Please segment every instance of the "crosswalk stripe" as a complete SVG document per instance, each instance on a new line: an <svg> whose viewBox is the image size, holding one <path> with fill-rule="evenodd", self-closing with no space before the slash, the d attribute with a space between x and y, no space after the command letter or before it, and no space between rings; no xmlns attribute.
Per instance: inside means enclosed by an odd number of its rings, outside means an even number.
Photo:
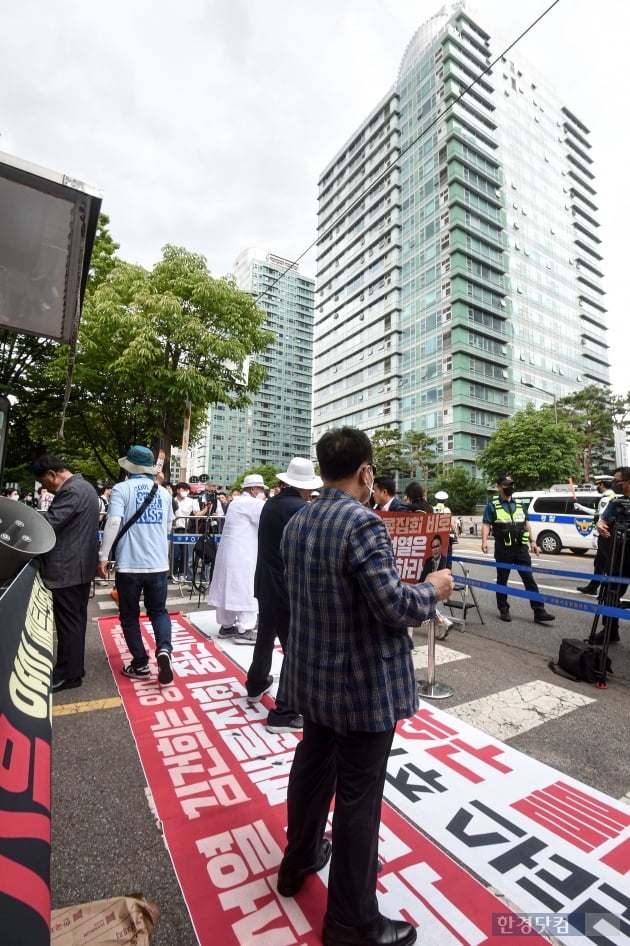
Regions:
<svg viewBox="0 0 630 946"><path fill-rule="evenodd" d="M466 659L471 659L471 655L458 652L452 648L447 648L442 646L436 641L435 648L435 662L436 666L454 661ZM416 669L426 669L428 665L428 645L416 645L412 653L413 664Z"/></svg>
<svg viewBox="0 0 630 946"><path fill-rule="evenodd" d="M488 696L447 708L449 713L503 742L595 701L595 699L540 680L535 680L519 686L496 692Z"/></svg>

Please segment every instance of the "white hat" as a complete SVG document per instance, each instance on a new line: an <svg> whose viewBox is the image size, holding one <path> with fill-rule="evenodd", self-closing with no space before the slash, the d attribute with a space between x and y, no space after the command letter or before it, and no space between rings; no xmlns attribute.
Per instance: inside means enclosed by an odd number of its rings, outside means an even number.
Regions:
<svg viewBox="0 0 630 946"><path fill-rule="evenodd" d="M323 484L321 478L315 474L314 470L313 461L299 457L294 457L289 464L286 473L281 473L277 475L277 479L286 484L301 489L319 489Z"/></svg>
<svg viewBox="0 0 630 946"><path fill-rule="evenodd" d="M448 499L448 494L447 492L442 490L435 493L435 499L439 501L444 501Z"/></svg>
<svg viewBox="0 0 630 946"><path fill-rule="evenodd" d="M259 474L248 474L244 479L242 483L242 488L244 489L256 487L260 487L266 489L262 476Z"/></svg>

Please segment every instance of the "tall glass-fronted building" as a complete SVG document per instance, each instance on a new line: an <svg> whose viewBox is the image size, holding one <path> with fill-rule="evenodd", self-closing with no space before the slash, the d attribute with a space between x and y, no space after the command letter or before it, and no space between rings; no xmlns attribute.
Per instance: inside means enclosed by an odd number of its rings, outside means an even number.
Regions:
<svg viewBox="0 0 630 946"><path fill-rule="evenodd" d="M502 46L468 12L461 2L434 16L417 31L405 51L396 82L325 169L319 181L318 264L315 315L314 436L341 422L372 432L381 427L421 430L436 438L446 465L461 464L474 471L476 456L500 422L532 401L538 407L592 383L609 383L609 366L596 195L588 127L528 66L513 59L515 49L477 79L500 54Z"/></svg>
<svg viewBox="0 0 630 946"><path fill-rule="evenodd" d="M283 470L294 456L311 456L314 279L300 274L298 265L262 249L251 248L238 255L234 265L234 277L239 288L250 293L256 298L258 307L268 313L263 327L274 333L276 340L262 355L255 356L267 371L266 380L248 408L236 410L217 404L209 410L207 427L203 438L191 451L189 471L193 475L208 474L211 480L223 486L233 484L247 469L260 464L269 464Z"/></svg>

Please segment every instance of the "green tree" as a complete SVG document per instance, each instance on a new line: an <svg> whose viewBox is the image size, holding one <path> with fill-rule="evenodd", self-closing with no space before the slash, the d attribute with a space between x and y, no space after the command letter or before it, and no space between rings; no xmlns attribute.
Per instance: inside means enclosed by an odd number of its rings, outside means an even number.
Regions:
<svg viewBox="0 0 630 946"><path fill-rule="evenodd" d="M373 433L371 437L374 461L378 474L393 476L404 471L406 467L406 462L403 458L404 447L400 432L397 428L380 428Z"/></svg>
<svg viewBox="0 0 630 946"><path fill-rule="evenodd" d="M614 397L608 388L592 384L557 401L558 417L570 426L577 438L577 456L580 467L580 475L584 483L589 482L593 473L606 471L614 458L614 441L613 430L615 423L615 415L619 400Z"/></svg>
<svg viewBox="0 0 630 946"><path fill-rule="evenodd" d="M241 477L228 487L230 490L235 488L240 489L244 478L248 475L255 474L261 475L266 486L271 487L277 483L277 474L284 471L270 464L260 464L244 471Z"/></svg>
<svg viewBox="0 0 630 946"><path fill-rule="evenodd" d="M485 448L477 453L477 463L492 484L501 474L510 473L514 477L517 489L545 488L555 482L566 482L569 477L574 478L581 474L577 458L579 450L577 433L565 422L555 423L553 408L548 405L537 411L531 403L522 411L515 414L511 419L501 422Z"/></svg>
<svg viewBox="0 0 630 946"><path fill-rule="evenodd" d="M454 467L437 479L434 485L434 492L444 490L449 494L448 506L455 515L473 515L476 511L476 507L486 500L486 484L472 475L469 471L462 467Z"/></svg>
<svg viewBox="0 0 630 946"><path fill-rule="evenodd" d="M435 469L438 463L437 444L436 438L428 435L422 431L410 430L405 432L404 439L404 457L406 461L408 476L412 479L419 479L422 483L426 495L428 489L429 476Z"/></svg>
<svg viewBox="0 0 630 946"><path fill-rule="evenodd" d="M82 462L82 449L75 453L72 444L62 443L58 437L61 424L62 395L67 385L70 347L48 339L7 331L0 333L0 386L12 396L13 403L11 428L7 456L6 476L22 483L33 484L29 466L34 457L44 452L63 453L65 459L78 469L84 467L88 473L90 464ZM118 248L108 231L109 217L100 214L92 254L86 294L88 299L116 264L115 252Z"/></svg>
<svg viewBox="0 0 630 946"><path fill-rule="evenodd" d="M231 278L215 279L210 275L205 258L179 247L165 246L162 258L150 272L139 266L118 261L87 297L80 329L72 399L68 407L65 432L68 449L84 459L75 465L85 473L115 479L118 473L117 460L133 442L148 444L154 451L165 449L165 471L168 475L171 448L181 444L185 403L191 401L191 443L204 425L207 407L222 402L233 408L246 406L264 378L264 368L249 357L263 351L273 341L273 335L262 327L266 314L257 308L250 294L238 290ZM60 357L49 371L50 388L58 392L65 365Z"/></svg>

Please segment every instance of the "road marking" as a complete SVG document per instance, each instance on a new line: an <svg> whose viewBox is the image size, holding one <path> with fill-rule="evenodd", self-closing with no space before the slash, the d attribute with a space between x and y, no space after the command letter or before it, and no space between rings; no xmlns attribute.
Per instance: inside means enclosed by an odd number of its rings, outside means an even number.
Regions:
<svg viewBox="0 0 630 946"><path fill-rule="evenodd" d="M435 647L435 664L439 665L462 659L471 659L471 655L458 652L454 649L441 646L437 641ZM426 669L428 666L428 645L416 645L412 653L413 664L416 669Z"/></svg>
<svg viewBox="0 0 630 946"><path fill-rule="evenodd" d="M507 742L511 738L564 715L596 700L544 681L536 680L517 687L510 688L473 701L448 708L449 713L503 742Z"/></svg>
<svg viewBox="0 0 630 946"><path fill-rule="evenodd" d="M113 697L104 699L62 704L54 706L52 716L62 716L108 709L117 707L121 705L121 701L120 697Z"/></svg>

